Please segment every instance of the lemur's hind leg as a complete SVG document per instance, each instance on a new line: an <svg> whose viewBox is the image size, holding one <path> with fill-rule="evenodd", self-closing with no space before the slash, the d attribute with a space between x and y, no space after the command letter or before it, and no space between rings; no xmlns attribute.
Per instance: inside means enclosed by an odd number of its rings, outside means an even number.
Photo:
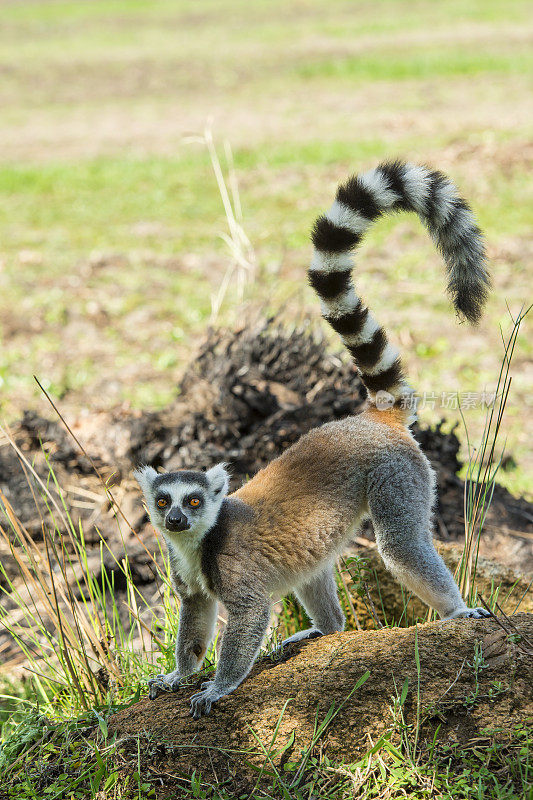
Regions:
<svg viewBox="0 0 533 800"><path fill-rule="evenodd" d="M412 460L405 458L398 464L390 463L377 469L370 475L367 493L369 508L374 526L378 550L386 566L400 582L438 612L442 619L452 619L458 617L482 618L490 615L484 608L468 608L453 577L434 547L431 535L431 511L433 500L433 477L429 467L418 458Z"/></svg>
<svg viewBox="0 0 533 800"><path fill-rule="evenodd" d="M338 598L333 568L329 567L296 589L296 596L304 607L313 624L313 627L297 633L283 641L282 646L296 642L344 630L345 619Z"/></svg>

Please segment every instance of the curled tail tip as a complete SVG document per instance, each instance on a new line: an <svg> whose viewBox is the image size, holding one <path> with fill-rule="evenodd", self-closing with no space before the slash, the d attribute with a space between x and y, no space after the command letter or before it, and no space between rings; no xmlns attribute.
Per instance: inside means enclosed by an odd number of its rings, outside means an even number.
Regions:
<svg viewBox="0 0 533 800"><path fill-rule="evenodd" d="M453 304L461 319L464 318L473 325L477 325L480 322L489 293L491 282L487 277L487 280L473 287L471 285L454 287L452 291L453 295Z"/></svg>
<svg viewBox="0 0 533 800"><path fill-rule="evenodd" d="M449 273L448 290L455 309L459 316L474 325L478 324L482 316L492 285L491 277L488 271L483 241L480 231L476 231L472 237L472 241L463 247L468 257L458 266L453 266Z"/></svg>

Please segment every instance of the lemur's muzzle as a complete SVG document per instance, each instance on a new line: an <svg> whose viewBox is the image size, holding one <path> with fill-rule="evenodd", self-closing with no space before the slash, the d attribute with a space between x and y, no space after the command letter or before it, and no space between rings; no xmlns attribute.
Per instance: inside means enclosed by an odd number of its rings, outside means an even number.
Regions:
<svg viewBox="0 0 533 800"><path fill-rule="evenodd" d="M179 532L187 530L191 528L185 515L178 511L170 511L165 520L165 525L168 530L172 532Z"/></svg>

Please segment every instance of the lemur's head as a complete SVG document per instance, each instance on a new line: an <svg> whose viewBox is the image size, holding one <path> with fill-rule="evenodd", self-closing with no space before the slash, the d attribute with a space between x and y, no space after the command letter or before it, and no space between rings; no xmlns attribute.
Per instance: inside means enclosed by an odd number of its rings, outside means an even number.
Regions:
<svg viewBox="0 0 533 800"><path fill-rule="evenodd" d="M152 467L144 466L136 470L134 474L143 492L152 523L163 533L178 536L190 532L197 535L205 534L215 524L224 498L227 493L229 485L229 476L223 462L204 472L183 470L175 472L160 474Z"/></svg>

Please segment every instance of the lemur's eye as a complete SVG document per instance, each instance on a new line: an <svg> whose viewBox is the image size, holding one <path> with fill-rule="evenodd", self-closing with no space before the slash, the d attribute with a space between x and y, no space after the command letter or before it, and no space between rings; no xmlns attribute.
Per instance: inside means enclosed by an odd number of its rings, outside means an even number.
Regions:
<svg viewBox="0 0 533 800"><path fill-rule="evenodd" d="M191 497L188 502L188 503L191 507L195 508L199 507L201 500L197 497Z"/></svg>
<svg viewBox="0 0 533 800"><path fill-rule="evenodd" d="M168 504L166 499L164 498L159 498L157 501L157 506L160 508L165 508L167 505Z"/></svg>

